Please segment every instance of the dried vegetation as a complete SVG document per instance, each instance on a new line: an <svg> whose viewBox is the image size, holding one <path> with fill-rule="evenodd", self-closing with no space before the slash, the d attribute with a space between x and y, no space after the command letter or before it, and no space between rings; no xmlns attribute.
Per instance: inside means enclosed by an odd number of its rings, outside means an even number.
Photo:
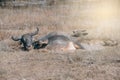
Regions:
<svg viewBox="0 0 120 80"><path fill-rule="evenodd" d="M12 41L11 38L12 35L20 35L24 33L31 32L33 32L36 27L39 27L40 31L38 35L35 36L35 39L39 39L37 38L52 31L63 31L67 33L71 33L73 31L74 27L72 26L68 26L67 23L67 17L63 17L68 15L69 9L69 8L66 9L58 7L54 7L50 8L44 8L46 9L38 8L18 9L0 9L0 80L120 80L120 48L119 44L116 46L108 47L104 49L100 50L91 51L83 50L79 49L74 52L55 52L42 49L36 50L32 50L28 52L26 51L22 51L19 46L19 43ZM82 28L84 27L80 27L78 28Z"/></svg>

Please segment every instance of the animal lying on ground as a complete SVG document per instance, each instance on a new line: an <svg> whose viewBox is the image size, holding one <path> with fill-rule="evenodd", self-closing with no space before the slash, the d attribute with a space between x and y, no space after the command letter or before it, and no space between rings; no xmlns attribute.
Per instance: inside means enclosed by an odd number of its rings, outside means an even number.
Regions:
<svg viewBox="0 0 120 80"><path fill-rule="evenodd" d="M34 48L37 49L42 48L46 48L52 50L50 49L55 50L59 50L64 51L71 50L75 50L79 48L82 48L81 45L73 41L69 38L69 36L63 34L58 32L52 32L47 35L41 38L37 41L34 43Z"/></svg>
<svg viewBox="0 0 120 80"><path fill-rule="evenodd" d="M105 48L105 46L113 46L117 45L117 42L113 41L109 41L95 40L86 40L78 41L80 40L75 38L78 37L82 38L79 36L71 36L65 33L61 32L52 32L44 36L39 38L37 41L33 41L32 39L34 35L38 34L39 29L37 27L37 30L35 32L31 33L23 34L22 36L18 37L11 36L13 37L11 38L15 41L19 41L22 45L23 44L24 51L25 50L30 50L31 47L34 47L34 49L41 49L43 48L57 51L61 50L59 51L66 51L79 49L90 50L100 50ZM85 35L89 34L87 33L84 31L82 31L83 34L85 32ZM77 33L76 31L75 33Z"/></svg>
<svg viewBox="0 0 120 80"><path fill-rule="evenodd" d="M32 48L33 40L33 36L37 34L38 34L39 30L39 28L37 28L37 30L35 32L31 33L23 34L22 36L18 37L12 36L12 38L11 36L12 40L17 41L21 42L19 43L23 45L24 50L30 50L31 46Z"/></svg>

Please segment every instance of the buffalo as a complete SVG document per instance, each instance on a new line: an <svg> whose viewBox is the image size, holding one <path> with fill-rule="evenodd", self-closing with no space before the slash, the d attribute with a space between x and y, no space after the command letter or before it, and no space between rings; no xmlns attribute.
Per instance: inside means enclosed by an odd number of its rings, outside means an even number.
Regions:
<svg viewBox="0 0 120 80"><path fill-rule="evenodd" d="M33 36L37 34L38 34L39 30L39 28L37 28L37 30L35 32L31 33L23 34L22 36L18 37L12 36L12 38L11 36L12 40L17 41L19 41L21 45L22 43L24 50L28 50L32 47L33 41Z"/></svg>

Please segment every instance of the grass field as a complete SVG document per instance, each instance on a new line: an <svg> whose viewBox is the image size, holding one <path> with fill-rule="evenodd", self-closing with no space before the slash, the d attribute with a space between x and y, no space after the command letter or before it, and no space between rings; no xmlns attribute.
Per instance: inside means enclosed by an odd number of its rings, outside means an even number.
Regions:
<svg viewBox="0 0 120 80"><path fill-rule="evenodd" d="M89 21L86 18L93 14L89 14L89 16L85 16L88 14L85 14L87 9L81 11L81 16L77 17L72 15L76 15L74 11L73 13L71 10L75 11L77 10L70 8L72 7L62 7L58 6L60 7L39 8L17 9L0 9L0 80L120 80L120 53L119 36L120 32L119 23L116 23L116 22L120 21L118 15L118 18L114 18L117 20L113 26L111 21L110 24L111 27L107 27L107 23L105 23L106 28L102 25L95 27L96 23L93 27L92 25L96 22L93 22L97 20L93 20L91 25L89 24L84 25L83 23ZM36 30L36 26L40 29L39 34L35 36L35 39L37 39L41 36L46 34L52 31L62 31L71 34L73 30L78 29L85 29L88 31L88 35L86 38L101 40L102 39L106 40L108 39L115 40L119 43L118 44L117 46L111 46L101 50L92 50L94 51L83 50L79 49L73 52L55 52L48 50L47 51L43 50L42 49L38 50L23 51L21 50L19 45L18 42L11 40L11 36L13 35L18 36L25 33L30 32L32 32ZM116 27L112 27L115 25L116 25ZM80 22L79 20L78 18L80 18ZM113 19L112 17L110 21ZM112 32L114 33L109 33Z"/></svg>

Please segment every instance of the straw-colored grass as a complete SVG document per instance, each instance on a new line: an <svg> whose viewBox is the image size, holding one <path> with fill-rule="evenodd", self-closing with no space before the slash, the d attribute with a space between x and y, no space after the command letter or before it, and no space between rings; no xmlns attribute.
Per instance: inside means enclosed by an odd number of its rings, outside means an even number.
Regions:
<svg viewBox="0 0 120 80"><path fill-rule="evenodd" d="M52 31L62 31L68 33L72 33L73 30L80 29L86 29L88 33L88 35L85 39L87 38L91 40L91 45L91 46L95 46L92 43L100 42L104 39L105 40L111 39L119 41L120 30L119 23L119 16L113 19L113 21L109 19L107 23L103 21L103 25L101 20L101 26L95 22L100 22L100 21L96 21L96 19L92 13L88 13L92 11L87 7L85 6L90 4L81 4L80 2L82 10L81 8L79 12L79 10L78 6L73 8L64 6L60 6L44 8L39 8L17 9L0 9L0 80L120 80L120 47L119 45L111 47L107 47L104 49L93 51L82 50L80 49L73 52L55 52L48 50L43 49L26 51L22 51L18 42L11 40L11 35L18 36L26 33L35 31L37 26L40 30L37 36L35 36L35 40L42 36ZM95 7L94 2L96 0L93 0L93 2L91 8ZM80 0L86 3L88 1L92 1L92 0ZM96 42L95 41L90 39L93 39L94 39L97 38ZM109 26L108 28L108 24L110 24Z"/></svg>

